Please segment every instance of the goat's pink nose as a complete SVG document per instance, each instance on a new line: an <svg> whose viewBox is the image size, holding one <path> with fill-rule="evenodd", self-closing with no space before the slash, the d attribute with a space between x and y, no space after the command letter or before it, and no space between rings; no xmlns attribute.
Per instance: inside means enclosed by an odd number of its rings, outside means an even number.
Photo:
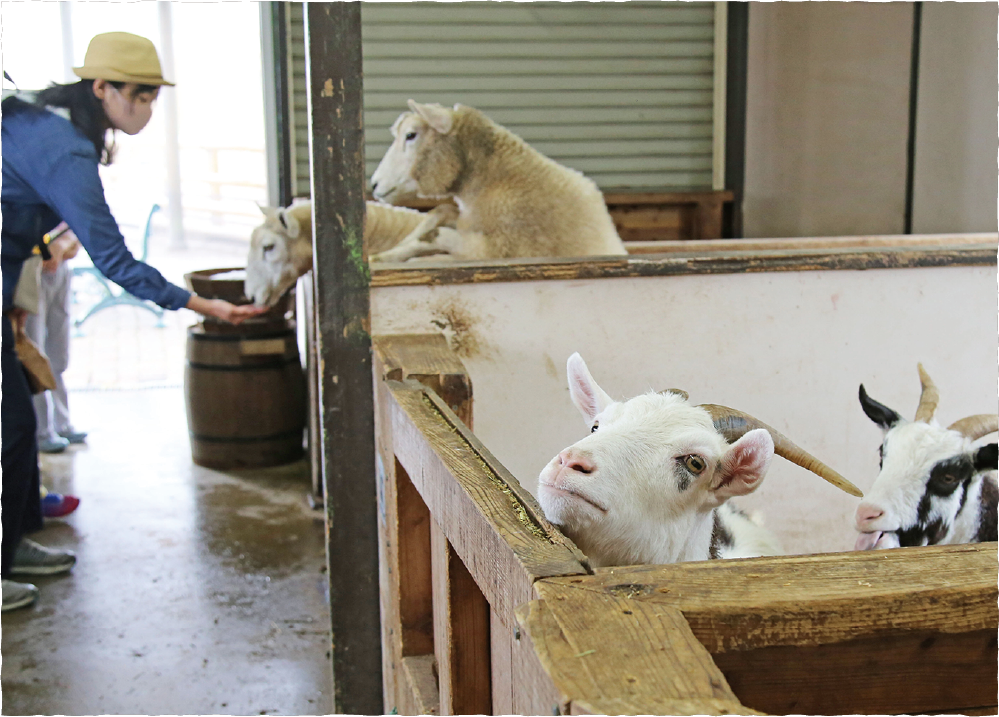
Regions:
<svg viewBox="0 0 999 717"><path fill-rule="evenodd" d="M586 474L592 473L596 468L595 463L587 457L574 454L569 451L564 451L559 454L561 468Z"/></svg>
<svg viewBox="0 0 999 717"><path fill-rule="evenodd" d="M884 510L876 505L869 503L861 503L858 507L856 513L856 521L860 526L878 519L884 515Z"/></svg>

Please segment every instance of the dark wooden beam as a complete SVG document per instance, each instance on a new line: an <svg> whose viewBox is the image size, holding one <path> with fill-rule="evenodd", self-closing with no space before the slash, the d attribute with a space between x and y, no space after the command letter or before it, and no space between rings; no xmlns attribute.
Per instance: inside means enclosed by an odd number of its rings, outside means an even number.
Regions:
<svg viewBox="0 0 999 717"><path fill-rule="evenodd" d="M743 207L745 175L746 121L749 10L751 5L747 2L730 2L727 6L728 16L727 31L728 43L727 50L726 127L725 188L733 193L735 199L726 205L723 234L724 238L741 238L743 234Z"/></svg>
<svg viewBox="0 0 999 717"><path fill-rule="evenodd" d="M369 274L363 238L364 204L364 163L360 3L306 3L306 28L310 131L312 139L311 190L313 201L314 261L319 348L322 449L327 529L335 713L383 714L380 635L374 433L369 298Z"/></svg>

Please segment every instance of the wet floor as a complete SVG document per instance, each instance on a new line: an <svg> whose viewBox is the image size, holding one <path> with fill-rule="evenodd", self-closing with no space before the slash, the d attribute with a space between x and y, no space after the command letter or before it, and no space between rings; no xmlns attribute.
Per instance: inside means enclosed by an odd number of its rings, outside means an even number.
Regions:
<svg viewBox="0 0 999 717"><path fill-rule="evenodd" d="M174 387L131 391L73 391L69 397L76 428L90 431L89 444L43 459L43 482L51 489L81 496L81 506L67 519L49 521L45 530L31 537L44 544L74 549L79 559L71 574L35 580L42 593L35 607L2 615L2 714L327 714L332 712L323 516L308 506L309 476L305 461L275 469L222 473L194 466L190 458L182 389Z"/></svg>

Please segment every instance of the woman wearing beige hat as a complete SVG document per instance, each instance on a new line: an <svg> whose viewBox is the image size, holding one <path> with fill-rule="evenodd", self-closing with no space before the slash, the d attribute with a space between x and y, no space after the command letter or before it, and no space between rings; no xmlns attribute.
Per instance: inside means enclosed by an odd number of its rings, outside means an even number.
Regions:
<svg viewBox="0 0 999 717"><path fill-rule="evenodd" d="M106 202L97 165L113 162L115 130L134 136L148 124L161 86L173 84L164 79L156 50L149 40L129 33L115 32L94 36L87 50L83 66L73 69L81 81L63 85L55 84L39 93L33 104L14 96L3 101L0 125L2 164L0 255L3 279L2 358L2 529L2 611L27 606L36 601L37 588L8 579L11 575L47 575L69 571L76 560L72 552L47 549L21 536L42 527L35 416L28 384L14 350L15 330L22 330L25 312L12 303L22 265L37 245L47 258L46 234L64 222L89 254L99 271L130 293L169 309L185 308L236 323L265 310L202 298L168 282L156 269L133 258Z"/></svg>

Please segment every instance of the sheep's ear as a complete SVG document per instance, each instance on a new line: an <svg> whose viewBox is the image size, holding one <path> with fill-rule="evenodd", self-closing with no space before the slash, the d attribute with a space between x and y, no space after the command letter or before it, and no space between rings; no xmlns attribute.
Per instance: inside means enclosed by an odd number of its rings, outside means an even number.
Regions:
<svg viewBox="0 0 999 717"><path fill-rule="evenodd" d="M279 217L283 226L285 227L288 237L292 239L297 238L301 230L299 221L295 216L286 210L281 210Z"/></svg>
<svg viewBox="0 0 999 717"><path fill-rule="evenodd" d="M749 494L758 488L766 474L774 454L774 446L772 438L766 429L756 429L748 432L730 446L720 461L712 482L711 490L722 502L730 497Z"/></svg>
<svg viewBox="0 0 999 717"><path fill-rule="evenodd" d="M393 138L398 137L398 129L400 125L407 115L409 113L403 112L398 117L390 127L390 133Z"/></svg>
<svg viewBox="0 0 999 717"><path fill-rule="evenodd" d="M411 99L407 102L412 111L421 117L438 133L446 135L451 131L453 124L453 116L451 111L439 105L425 104L418 103Z"/></svg>
<svg viewBox="0 0 999 717"><path fill-rule="evenodd" d="M870 398L866 392L862 383L859 389L859 399L865 414L874 422L886 431L888 430L902 419L898 413L884 405Z"/></svg>
<svg viewBox="0 0 999 717"><path fill-rule="evenodd" d="M594 418L614 401L606 394L592 378L584 361L577 352L568 358L567 366L568 382L571 397L574 404L583 415L589 425Z"/></svg>
<svg viewBox="0 0 999 717"><path fill-rule="evenodd" d="M999 469L999 444L991 443L977 449L974 454L974 467L977 472Z"/></svg>

